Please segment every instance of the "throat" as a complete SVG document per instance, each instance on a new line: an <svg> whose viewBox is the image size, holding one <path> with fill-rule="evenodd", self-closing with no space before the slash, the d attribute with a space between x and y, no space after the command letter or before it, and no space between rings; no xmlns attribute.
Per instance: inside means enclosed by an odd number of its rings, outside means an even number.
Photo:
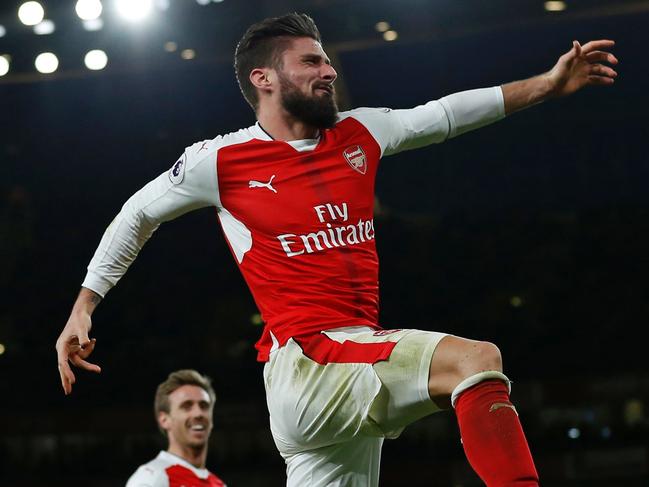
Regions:
<svg viewBox="0 0 649 487"><path fill-rule="evenodd" d="M262 120L261 116L257 123L259 127L271 140L288 142L300 140L311 140L320 138L320 130L316 127L310 126L300 122L290 123L286 121L275 123L271 120Z"/></svg>
<svg viewBox="0 0 649 487"><path fill-rule="evenodd" d="M180 458L189 463L193 466L200 469L204 469L206 464L207 450L207 446L199 446L195 447L191 446L182 446L177 444L175 445L169 445L168 452Z"/></svg>

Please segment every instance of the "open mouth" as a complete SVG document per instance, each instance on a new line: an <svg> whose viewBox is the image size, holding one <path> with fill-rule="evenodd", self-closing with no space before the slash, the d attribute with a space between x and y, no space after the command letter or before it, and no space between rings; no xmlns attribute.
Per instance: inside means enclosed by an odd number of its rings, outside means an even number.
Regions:
<svg viewBox="0 0 649 487"><path fill-rule="evenodd" d="M316 93L317 92L321 92L328 95L332 95L333 93L333 88L329 86L319 86L315 88Z"/></svg>

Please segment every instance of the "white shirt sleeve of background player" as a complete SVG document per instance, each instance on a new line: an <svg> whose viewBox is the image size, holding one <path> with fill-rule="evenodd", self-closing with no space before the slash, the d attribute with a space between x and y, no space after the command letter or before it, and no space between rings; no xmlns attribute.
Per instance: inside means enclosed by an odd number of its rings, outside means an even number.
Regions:
<svg viewBox="0 0 649 487"><path fill-rule="evenodd" d="M456 136L489 124L504 118L505 114L503 94L501 87L492 87L456 93L411 109L362 108L349 112L349 116L357 119L366 127L381 146L382 155L389 155L435 143L439 143Z"/></svg>
<svg viewBox="0 0 649 487"><path fill-rule="evenodd" d="M169 481L168 476L165 471L158 468L152 468L146 465L141 465L136 471L128 480L125 487L169 487Z"/></svg>
<svg viewBox="0 0 649 487"><path fill-rule="evenodd" d="M216 177L215 152L220 138L196 144L187 148L171 169L147 184L130 198L106 230L96 251L88 267L88 272L81 286L92 290L103 297L120 279L137 256L140 250L160 224L173 219L192 210L212 205L216 206L218 199L218 191Z"/></svg>

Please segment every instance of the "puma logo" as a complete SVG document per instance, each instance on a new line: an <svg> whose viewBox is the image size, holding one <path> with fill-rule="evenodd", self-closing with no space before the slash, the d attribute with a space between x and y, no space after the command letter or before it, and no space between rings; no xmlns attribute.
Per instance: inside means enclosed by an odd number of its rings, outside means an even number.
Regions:
<svg viewBox="0 0 649 487"><path fill-rule="evenodd" d="M249 183L249 188L265 187L275 193L277 193L277 190L272 186L272 182L275 177L275 175L273 175L267 183L263 183L255 180L250 180Z"/></svg>
<svg viewBox="0 0 649 487"><path fill-rule="evenodd" d="M518 415L516 408L511 404L507 403L499 403L501 402L492 404L489 410L490 413L495 411L503 407L506 407L510 408Z"/></svg>

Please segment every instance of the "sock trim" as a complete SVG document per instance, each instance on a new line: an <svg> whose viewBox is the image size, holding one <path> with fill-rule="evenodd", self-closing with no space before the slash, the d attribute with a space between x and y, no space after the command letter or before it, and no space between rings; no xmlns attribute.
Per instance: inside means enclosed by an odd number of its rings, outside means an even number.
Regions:
<svg viewBox="0 0 649 487"><path fill-rule="evenodd" d="M508 389L508 393L511 393L511 381L501 372L493 370L495 371L483 371L468 377L459 383L452 392L451 397L451 404L454 409L459 395L468 389L486 380L500 380L506 384Z"/></svg>

